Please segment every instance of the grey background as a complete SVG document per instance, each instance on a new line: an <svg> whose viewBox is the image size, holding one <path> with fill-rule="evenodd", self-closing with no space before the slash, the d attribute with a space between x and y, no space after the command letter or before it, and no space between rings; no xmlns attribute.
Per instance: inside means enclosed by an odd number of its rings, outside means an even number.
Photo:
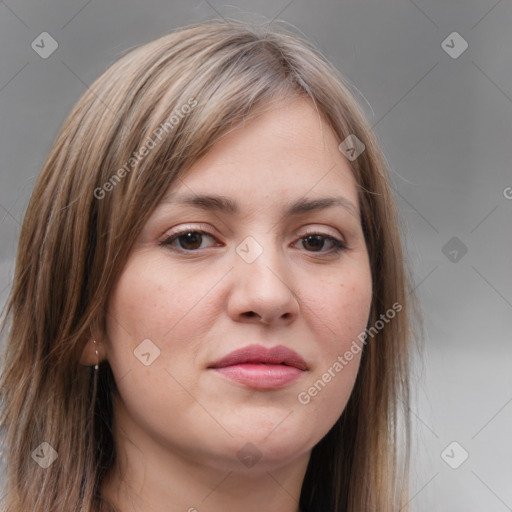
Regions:
<svg viewBox="0 0 512 512"><path fill-rule="evenodd" d="M123 50L149 41L185 24L220 16L262 21L278 17L296 26L323 51L353 85L386 154L402 215L415 282L424 310L427 333L423 357L417 361L416 400L412 409L416 439L412 471L411 506L415 511L512 511L512 345L512 256L512 172L512 2L504 1L369 0L346 2L332 0L252 1L186 1L12 0L0 2L0 110L1 114L0 265L0 306L6 301L13 273L15 250L21 222L36 177L64 118L87 87ZM45 30L59 43L56 51L44 60L30 47L33 40ZM455 30L470 46L457 58L452 58L442 47L461 45L447 37ZM470 455L458 469L449 467L461 461L461 447L440 454L454 440Z"/></svg>

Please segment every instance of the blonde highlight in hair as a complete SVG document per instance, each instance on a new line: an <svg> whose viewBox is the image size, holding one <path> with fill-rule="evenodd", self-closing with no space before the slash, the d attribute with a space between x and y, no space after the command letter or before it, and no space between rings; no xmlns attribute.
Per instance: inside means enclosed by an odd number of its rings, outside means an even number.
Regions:
<svg viewBox="0 0 512 512"><path fill-rule="evenodd" d="M282 29L256 28L240 22L215 20L185 27L127 53L96 80L70 113L54 143L34 190L21 230L13 287L5 310L4 331L8 330L0 385L7 465L4 512L83 511L114 510L100 495L100 486L116 459L112 428L112 394L117 388L107 361L100 364L99 372L78 363L92 328L104 328L108 298L140 230L169 187L178 180L224 136L271 105L296 94L310 99L319 113L324 116L341 141L354 133L367 148L351 165L359 188L362 223L369 254L374 289L369 326L395 302L404 306L398 315L365 346L354 390L342 416L313 450L301 493L301 507L309 512L406 511L409 437L409 352L415 304L405 267L395 205L388 182L386 162L375 137L342 76L308 42ZM42 442L50 443L59 456L46 470L35 464L30 454ZM155 144L139 159L148 140ZM398 453L398 441L402 436L403 453Z"/></svg>

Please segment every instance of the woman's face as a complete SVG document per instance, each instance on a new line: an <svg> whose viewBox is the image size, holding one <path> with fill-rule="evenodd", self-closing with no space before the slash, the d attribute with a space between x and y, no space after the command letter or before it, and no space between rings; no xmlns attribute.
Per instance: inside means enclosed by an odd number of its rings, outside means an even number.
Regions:
<svg viewBox="0 0 512 512"><path fill-rule="evenodd" d="M339 418L349 397L358 371L360 355L353 342L366 327L373 290L367 251L360 221L357 189L349 164L337 148L338 142L329 125L320 120L310 101L296 99L278 105L228 135L172 187L144 226L110 298L104 345L119 391L115 412L117 424L142 451L230 470L268 471L308 454Z"/></svg>

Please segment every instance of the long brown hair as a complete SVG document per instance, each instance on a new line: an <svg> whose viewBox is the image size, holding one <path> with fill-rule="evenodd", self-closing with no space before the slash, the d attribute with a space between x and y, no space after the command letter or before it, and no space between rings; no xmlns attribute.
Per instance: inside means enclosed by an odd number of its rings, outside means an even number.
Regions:
<svg viewBox="0 0 512 512"><path fill-rule="evenodd" d="M359 187L362 223L369 253L374 290L369 322L372 326L395 302L402 306L400 313L366 343L353 393L340 419L312 451L300 498L301 507L309 512L397 511L406 505L409 443L409 350L412 331L412 296L404 261L396 209L388 181L385 158L346 81L320 53L301 38L283 29L251 26L236 21L210 21L183 28L127 53L97 79L72 110L55 142L33 192L21 230L14 281L3 319L6 342L0 386L7 467L4 512L26 512L114 510L100 497L99 487L116 459L112 429L112 395L117 387L107 361L97 371L79 364L80 355L95 325L103 328L109 294L121 272L135 238L167 189L224 135L274 102L293 94L309 97L342 142L351 133L364 143L365 151L350 164ZM56 461L43 470L30 455L45 441L59 454Z"/></svg>

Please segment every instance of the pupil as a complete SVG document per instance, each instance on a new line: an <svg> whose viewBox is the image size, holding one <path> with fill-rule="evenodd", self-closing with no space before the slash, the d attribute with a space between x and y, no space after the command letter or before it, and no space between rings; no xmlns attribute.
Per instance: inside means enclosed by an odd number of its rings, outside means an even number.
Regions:
<svg viewBox="0 0 512 512"><path fill-rule="evenodd" d="M189 232L179 237L180 241L180 246L185 249L198 249L201 245L201 241L202 235L197 232Z"/></svg>
<svg viewBox="0 0 512 512"><path fill-rule="evenodd" d="M322 248L323 244L323 237L320 235L310 235L305 238L306 244L304 245L309 245L314 250L318 250Z"/></svg>

